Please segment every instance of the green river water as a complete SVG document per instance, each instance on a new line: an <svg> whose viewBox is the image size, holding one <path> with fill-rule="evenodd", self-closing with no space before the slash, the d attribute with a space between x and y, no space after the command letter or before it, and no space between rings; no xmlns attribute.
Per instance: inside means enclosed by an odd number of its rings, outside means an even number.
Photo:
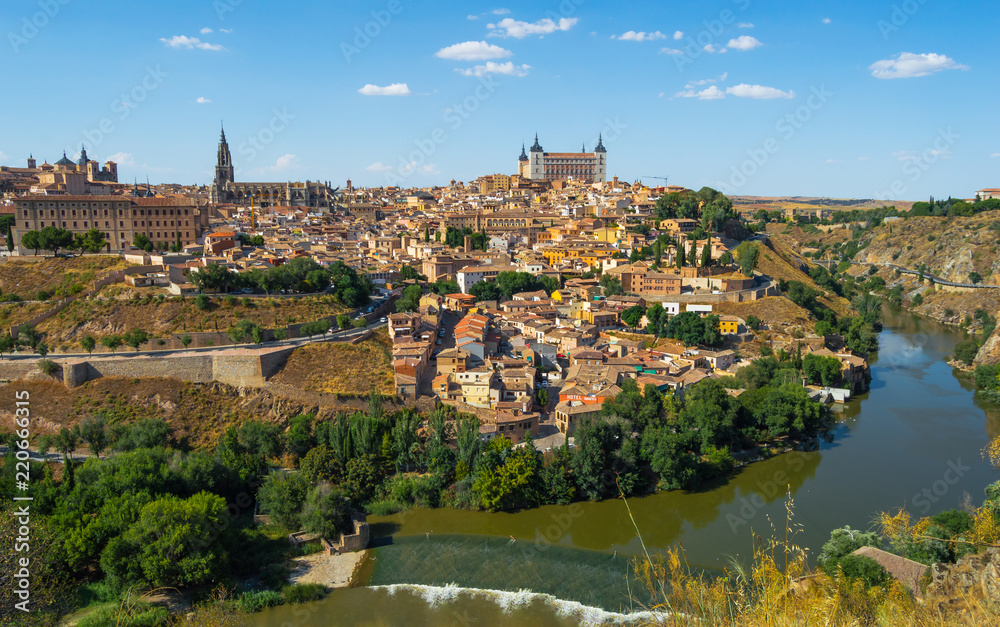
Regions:
<svg viewBox="0 0 1000 627"><path fill-rule="evenodd" d="M628 500L645 546L653 553L680 544L692 565L715 573L735 560L745 562L752 550L752 534L784 535L787 493L792 495L795 522L803 527L794 542L816 553L835 527L869 528L878 512L903 506L920 516L959 506L966 497L981 503L984 488L1000 476L980 455L990 438L1000 435L1000 410L975 401L970 384L944 363L961 337L953 329L906 314L890 316L880 337L881 350L873 362L871 391L843 406L833 440L814 452L793 452L748 465L724 480L694 492L666 492ZM275 608L255 616L255 624L264 627L359 625L573 625L602 622L623 623L649 616L639 611L646 600L631 580L631 559L643 550L623 501L609 501L545 507L511 514L449 510L413 510L389 517L371 519L375 546L364 569L364 586L336 591L320 603Z"/></svg>

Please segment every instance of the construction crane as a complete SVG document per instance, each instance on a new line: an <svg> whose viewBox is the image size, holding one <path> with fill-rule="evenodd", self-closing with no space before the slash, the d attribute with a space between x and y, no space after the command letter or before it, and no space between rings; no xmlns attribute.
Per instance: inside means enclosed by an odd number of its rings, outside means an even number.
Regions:
<svg viewBox="0 0 1000 627"><path fill-rule="evenodd" d="M668 177L650 176L645 176L641 178L651 178L661 180L664 182L664 187L666 187L668 183Z"/></svg>
<svg viewBox="0 0 1000 627"><path fill-rule="evenodd" d="M252 193L250 196L250 211L251 227L251 231L255 232L257 229L257 225L254 210L254 206L253 202L254 196Z"/></svg>

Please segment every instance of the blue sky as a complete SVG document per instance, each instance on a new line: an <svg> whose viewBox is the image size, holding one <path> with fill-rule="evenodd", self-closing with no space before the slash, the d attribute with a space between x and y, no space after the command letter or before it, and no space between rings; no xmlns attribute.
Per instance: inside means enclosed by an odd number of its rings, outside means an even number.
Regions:
<svg viewBox="0 0 1000 627"><path fill-rule="evenodd" d="M687 187L715 186L728 193L915 200L931 196L970 196L979 188L1000 186L1000 139L994 113L1000 88L995 4L984 1L953 3L930 0L799 2L744 0L615 3L581 0L555 2L449 3L396 0L356 2L209 0L140 3L110 0L7 0L0 11L4 91L0 162L20 166L29 153L52 162L86 144L91 158L119 160L120 178L189 184L211 182L220 122L224 118L239 180L353 180L356 185L435 185L496 172L514 173L522 142L530 145L536 131L548 152L590 150L603 131L611 175L630 180L660 175Z"/></svg>

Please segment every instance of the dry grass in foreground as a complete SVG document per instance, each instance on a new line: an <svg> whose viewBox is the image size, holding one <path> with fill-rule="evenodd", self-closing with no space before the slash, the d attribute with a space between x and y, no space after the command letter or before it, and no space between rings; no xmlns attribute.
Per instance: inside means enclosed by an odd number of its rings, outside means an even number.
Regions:
<svg viewBox="0 0 1000 627"><path fill-rule="evenodd" d="M987 562L983 573L964 573L946 585L922 587L923 597L915 596L892 578L886 586L866 586L864 581L841 576L834 578L809 569L806 551L794 544L799 525L793 522L794 504L790 494L786 501L785 529L771 529L770 540L755 536L753 560L748 568L735 564L721 576L711 580L691 570L679 549L671 549L666 556L650 556L643 543L644 556L634 561L634 572L656 603L650 609L665 615L656 625L714 627L979 627L1000 625L1000 599L990 596L988 585L976 583L979 576L986 578L993 567ZM1000 526L995 512L988 504L970 511L975 523L961 541L975 546L979 551L1000 546ZM930 518L913 521L903 509L894 514L883 513L880 517L881 534L895 543L901 540L929 539ZM986 448L985 456L1000 469L1000 437Z"/></svg>

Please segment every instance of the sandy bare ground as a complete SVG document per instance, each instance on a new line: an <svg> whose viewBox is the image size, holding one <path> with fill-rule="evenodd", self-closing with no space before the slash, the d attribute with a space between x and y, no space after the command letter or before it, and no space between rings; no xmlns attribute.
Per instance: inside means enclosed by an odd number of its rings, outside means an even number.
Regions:
<svg viewBox="0 0 1000 627"><path fill-rule="evenodd" d="M357 552L331 556L325 553L318 553L296 558L291 562L293 570L288 581L293 584L304 583L318 583L334 588L348 587L355 571L366 558L367 551Z"/></svg>

